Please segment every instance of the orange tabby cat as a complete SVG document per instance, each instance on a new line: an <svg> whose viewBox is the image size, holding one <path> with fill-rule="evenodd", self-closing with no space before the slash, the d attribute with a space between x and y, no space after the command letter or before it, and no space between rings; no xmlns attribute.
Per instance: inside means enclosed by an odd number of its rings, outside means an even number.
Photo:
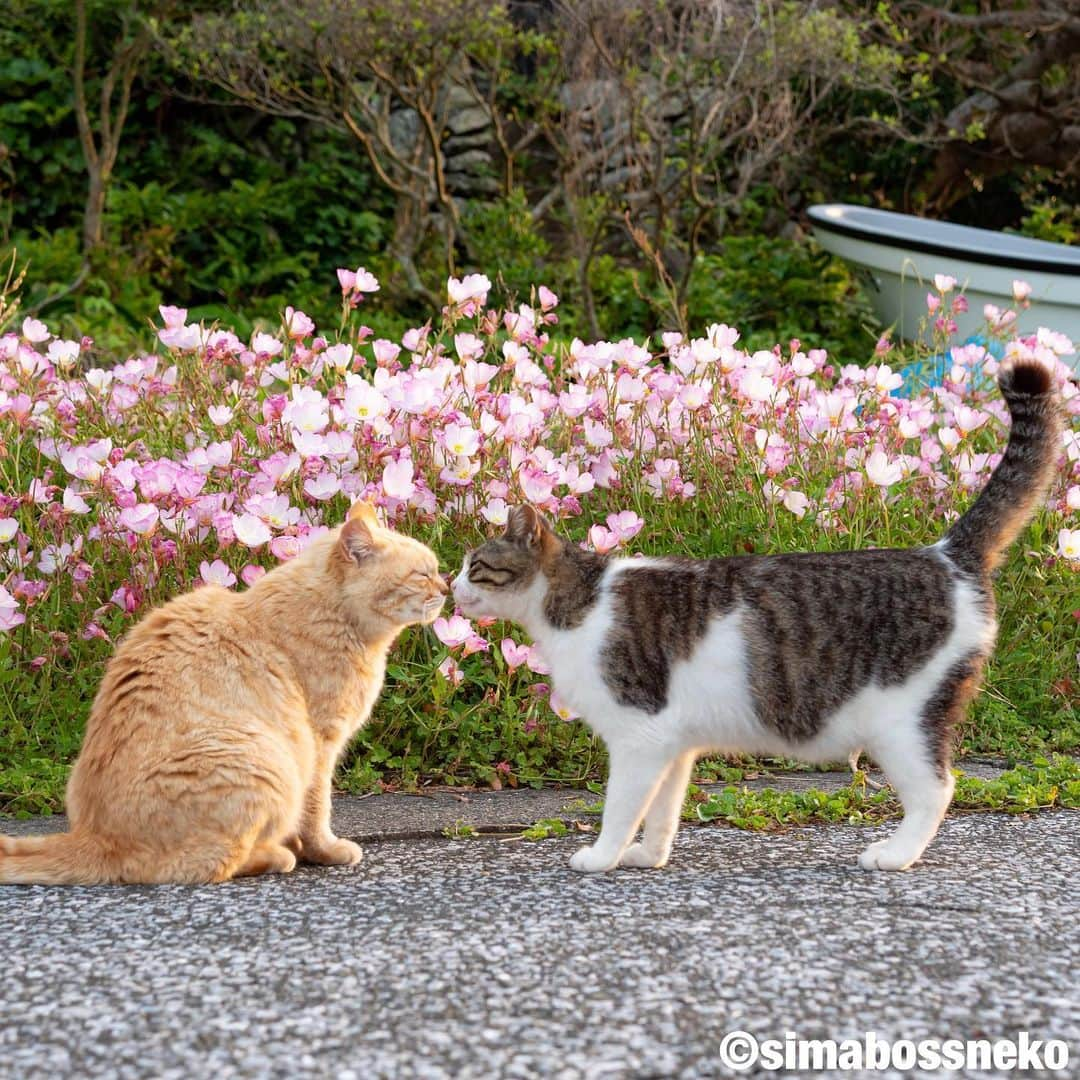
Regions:
<svg viewBox="0 0 1080 1080"><path fill-rule="evenodd" d="M109 664L90 715L82 751L73 769L67 792L70 833L26 838L0 837L0 883L203 883L224 881L236 875L290 872L300 858L319 864L354 864L362 859L359 846L330 832L330 797L333 766L346 741L366 721L383 683L386 653L404 626L435 619L447 592L434 554L421 543L380 527L370 504L358 503L343 526L313 541L300 557L271 571L243 594L210 585L173 600L144 619L123 642Z"/></svg>

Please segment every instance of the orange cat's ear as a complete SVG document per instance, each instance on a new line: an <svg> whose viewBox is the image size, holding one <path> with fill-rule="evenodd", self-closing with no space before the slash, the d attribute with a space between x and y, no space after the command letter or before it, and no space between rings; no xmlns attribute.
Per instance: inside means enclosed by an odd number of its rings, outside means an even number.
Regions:
<svg viewBox="0 0 1080 1080"><path fill-rule="evenodd" d="M374 554L375 544L373 533L363 515L350 513L349 519L342 528L339 543L346 557L359 564Z"/></svg>
<svg viewBox="0 0 1080 1080"><path fill-rule="evenodd" d="M545 525L542 516L529 503L514 507L510 511L504 536L511 541L526 546L532 546L540 541Z"/></svg>
<svg viewBox="0 0 1080 1080"><path fill-rule="evenodd" d="M368 500L358 500L352 504L349 511L348 520L354 520L358 519L364 522L371 529L379 528L379 525L374 504Z"/></svg>

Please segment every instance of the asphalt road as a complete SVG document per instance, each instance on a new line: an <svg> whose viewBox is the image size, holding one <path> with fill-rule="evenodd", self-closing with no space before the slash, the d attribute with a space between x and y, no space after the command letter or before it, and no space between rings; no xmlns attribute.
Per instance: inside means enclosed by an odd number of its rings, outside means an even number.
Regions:
<svg viewBox="0 0 1080 1080"><path fill-rule="evenodd" d="M1024 819L982 815L950 819L920 867L905 874L865 873L855 866L857 851L884 830L825 826L766 837L718 827L683 829L670 867L583 879L565 865L580 837L545 841L389 839L369 844L359 868L304 868L291 875L205 888L0 888L0 1076L7 1077L520 1077L690 1077L731 1075L716 1058L720 1040L733 1029L764 1038L846 1038L872 1031L884 1039L1012 1037L1021 1030L1071 1043L1073 1071L1080 1060L1079 814L1061 811Z"/></svg>

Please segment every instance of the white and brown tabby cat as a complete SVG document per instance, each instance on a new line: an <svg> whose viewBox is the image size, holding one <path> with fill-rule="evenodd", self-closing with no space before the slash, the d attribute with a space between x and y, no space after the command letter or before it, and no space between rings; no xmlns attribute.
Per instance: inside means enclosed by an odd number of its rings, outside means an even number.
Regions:
<svg viewBox="0 0 1080 1080"><path fill-rule="evenodd" d="M466 615L511 619L521 624L541 647L559 693L607 743L610 771L600 836L571 859L572 868L590 873L622 866L661 867L669 857L695 758L708 751L731 751L839 762L863 747L886 773L903 803L904 819L892 835L867 847L859 861L866 869L901 870L918 860L936 832L952 797L951 733L973 694L997 631L991 573L1044 497L1062 447L1062 416L1052 373L1036 360L1004 364L998 381L1013 420L1007 449L984 491L941 541L928 548L705 559L602 557L560 539L530 506L516 508L503 535L471 552L454 584L455 600ZM643 820L643 839L632 842Z"/></svg>
<svg viewBox="0 0 1080 1080"><path fill-rule="evenodd" d="M365 723L382 687L387 652L404 626L434 620L448 592L433 553L421 543L380 526L369 503L357 503L344 525L314 540L298 558L274 569L242 594L211 585L174 599L142 620L124 640L107 667L67 789L70 833L28 838L0 837L0 883L86 884L103 883L211 883L243 875L291 872L298 858L318 864L355 864L362 849L330 832L330 791L334 765L348 738Z"/></svg>

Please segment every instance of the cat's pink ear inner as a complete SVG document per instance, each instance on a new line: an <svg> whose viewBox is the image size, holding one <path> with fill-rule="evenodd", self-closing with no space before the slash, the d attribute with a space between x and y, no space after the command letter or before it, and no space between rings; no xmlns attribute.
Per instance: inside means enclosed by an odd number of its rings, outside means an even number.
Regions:
<svg viewBox="0 0 1080 1080"><path fill-rule="evenodd" d="M509 513L505 535L507 539L527 546L531 546L539 541L544 527L543 519L532 505L524 504L514 507Z"/></svg>
<svg viewBox="0 0 1080 1080"><path fill-rule="evenodd" d="M357 563L361 563L372 555L375 549L374 538L372 532L363 516L359 515L350 515L349 519L343 527L340 536L340 545L346 556Z"/></svg>

